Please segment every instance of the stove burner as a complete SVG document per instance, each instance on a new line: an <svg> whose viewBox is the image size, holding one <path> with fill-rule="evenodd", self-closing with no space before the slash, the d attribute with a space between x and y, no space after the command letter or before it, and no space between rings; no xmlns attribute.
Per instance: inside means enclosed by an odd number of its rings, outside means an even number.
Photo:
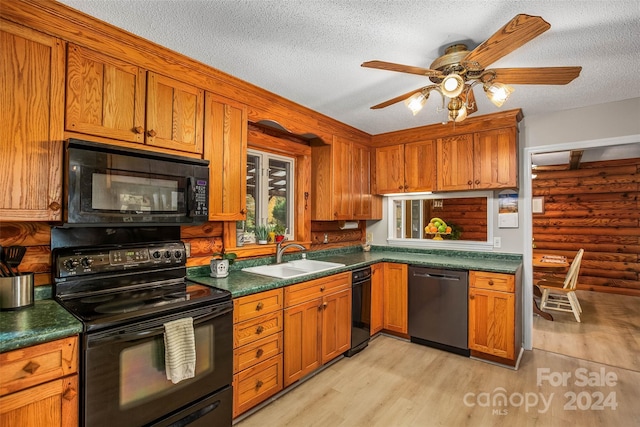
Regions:
<svg viewBox="0 0 640 427"><path fill-rule="evenodd" d="M114 301L114 302L102 304L96 307L95 310L98 313L107 314L126 313L135 311L139 309L145 305L144 302L132 302Z"/></svg>
<svg viewBox="0 0 640 427"><path fill-rule="evenodd" d="M116 297L113 295L97 295L93 296L89 296L81 299L80 301L83 303L101 303L109 301L114 299Z"/></svg>

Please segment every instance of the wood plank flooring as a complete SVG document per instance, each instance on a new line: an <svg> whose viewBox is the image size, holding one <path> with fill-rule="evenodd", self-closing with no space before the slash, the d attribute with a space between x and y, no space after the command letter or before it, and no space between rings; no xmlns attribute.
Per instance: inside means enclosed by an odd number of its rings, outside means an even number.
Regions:
<svg viewBox="0 0 640 427"><path fill-rule="evenodd" d="M554 325L537 325L541 319L534 319L537 334L544 330L548 337L551 329L557 328L555 339L534 337L535 350L525 352L518 371L451 354L383 335L373 340L365 350L352 358L344 358L265 407L237 423L239 427L319 426L344 427L449 426L623 426L640 425L640 371L637 367L638 352L617 356L611 354L632 351L640 338L637 329L639 322L637 299L619 309L615 300L610 300L609 311L599 294L597 307L592 307L588 297L579 297L585 313L582 327L575 333L559 331L563 320ZM616 333L615 343L622 343L631 335L631 344L609 351L601 358L596 349L606 349ZM594 327L604 310L621 320L607 326L609 315L603 316L601 331ZM565 348L587 348L578 356L567 356L556 352ZM538 379L546 372L552 380L567 375L566 384L556 384L544 379L538 385ZM548 350L537 347L562 342L575 342ZM603 376L609 378L609 385L596 385ZM586 358L593 356L606 361L591 361ZM508 400L501 406L500 397L505 395ZM591 383L581 383L584 378L591 378ZM582 339L583 334L590 335L589 339Z"/></svg>

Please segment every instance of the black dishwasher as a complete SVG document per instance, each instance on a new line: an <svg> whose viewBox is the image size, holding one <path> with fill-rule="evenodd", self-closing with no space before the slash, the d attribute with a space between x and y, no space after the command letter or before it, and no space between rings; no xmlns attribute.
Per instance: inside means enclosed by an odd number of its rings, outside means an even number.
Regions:
<svg viewBox="0 0 640 427"><path fill-rule="evenodd" d="M352 316L351 339L351 347L344 355L350 357L359 352L367 346L370 338L371 300L371 268L367 267L352 271Z"/></svg>
<svg viewBox="0 0 640 427"><path fill-rule="evenodd" d="M468 341L468 271L438 269L414 266L409 266L408 299L408 329L411 341L417 343L459 354L469 356Z"/></svg>

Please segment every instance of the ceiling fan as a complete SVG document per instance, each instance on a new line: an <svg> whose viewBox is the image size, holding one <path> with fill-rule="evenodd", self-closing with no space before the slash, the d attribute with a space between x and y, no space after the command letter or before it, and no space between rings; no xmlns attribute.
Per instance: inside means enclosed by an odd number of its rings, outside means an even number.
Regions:
<svg viewBox="0 0 640 427"><path fill-rule="evenodd" d="M450 99L447 105L448 121L461 122L470 114L478 110L472 88L481 84L487 96L499 108L514 90L509 84L566 85L580 75L582 67L578 66L564 67L506 68L489 69L488 66L548 30L551 25L538 16L519 14L489 38L471 51L463 44L453 44L445 49L445 53L434 61L429 69L375 60L366 62L360 66L427 76L433 84L427 85L371 107L371 109L381 109L401 101L416 115L425 104L430 93L435 90L441 94L443 102L442 107L443 111L446 98Z"/></svg>

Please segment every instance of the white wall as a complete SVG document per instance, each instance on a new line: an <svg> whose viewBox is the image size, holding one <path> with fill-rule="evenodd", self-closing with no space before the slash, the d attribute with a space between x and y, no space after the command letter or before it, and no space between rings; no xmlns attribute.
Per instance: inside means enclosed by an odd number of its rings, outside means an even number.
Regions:
<svg viewBox="0 0 640 427"><path fill-rule="evenodd" d="M640 134L640 97L626 100L595 105L587 107L528 117L526 115L519 126L520 132L520 149L519 154L520 162L519 229L498 229L497 215L494 215L494 236L501 237L502 247L493 251L495 252L524 254L525 240L530 241L530 237L525 237L525 224L531 221L530 215L525 215L525 203L530 203L524 196L523 192L525 175L524 170L530 167L530 160L525 155L526 148L559 144L575 143L579 146L581 141L589 141L621 137ZM383 203L383 220L377 221L368 221L367 230L373 234L373 243L377 245L385 245L387 236L386 199ZM494 212L498 212L498 200L496 191L493 201L495 207Z"/></svg>

